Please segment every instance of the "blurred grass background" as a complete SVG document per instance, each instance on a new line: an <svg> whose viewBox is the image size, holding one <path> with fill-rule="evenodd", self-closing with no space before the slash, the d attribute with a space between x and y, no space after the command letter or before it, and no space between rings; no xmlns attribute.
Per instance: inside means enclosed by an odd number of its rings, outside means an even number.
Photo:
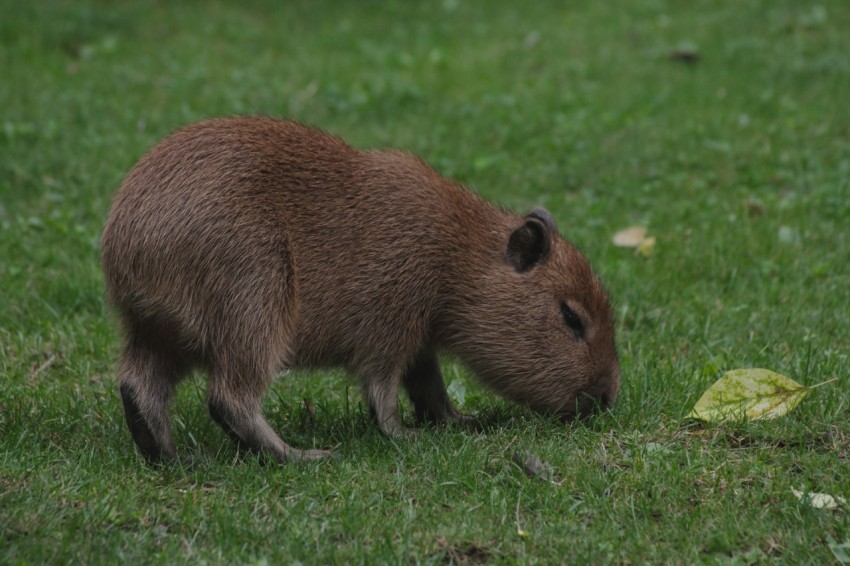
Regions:
<svg viewBox="0 0 850 566"><path fill-rule="evenodd" d="M593 562L836 561L848 536L848 512L809 509L790 494L790 487L849 496L847 403L850 294L850 8L846 2L739 1L540 2L526 5L504 2L257 2L3 2L0 33L0 561L12 563L148 561L209 562ZM262 114L295 118L335 132L360 148L391 146L411 151L495 202L524 211L541 204L551 210L564 234L584 250L609 287L616 313L623 372L622 399L614 413L565 427L507 405L479 388L454 360L445 360L447 379L464 384L466 409L482 412L495 424L484 435L456 429L427 431L408 444L382 438L364 418L357 393L341 374L298 374L279 380L266 400L270 420L293 445L337 446L339 461L277 469L241 457L205 414L202 377L184 386L174 410L177 447L201 462L195 469L150 470L138 460L124 425L112 367L118 348L117 328L104 306L97 242L113 195L126 171L155 141L193 119L232 114ZM702 392L727 368L768 367L808 385L838 377L780 422L701 428L681 420ZM554 467L559 486L529 480L507 457L516 449L531 449ZM611 235L629 225L645 225L658 242L649 259L611 245ZM319 407L315 423L303 410L303 396Z"/></svg>

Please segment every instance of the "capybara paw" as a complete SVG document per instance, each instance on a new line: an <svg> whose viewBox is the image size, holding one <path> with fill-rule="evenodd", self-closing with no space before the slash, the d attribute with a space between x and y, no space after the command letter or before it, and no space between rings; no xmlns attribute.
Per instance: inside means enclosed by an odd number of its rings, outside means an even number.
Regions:
<svg viewBox="0 0 850 566"><path fill-rule="evenodd" d="M287 462L294 462L318 460L336 457L339 455L336 452L329 450L311 449L307 450L293 449L287 454L286 459Z"/></svg>

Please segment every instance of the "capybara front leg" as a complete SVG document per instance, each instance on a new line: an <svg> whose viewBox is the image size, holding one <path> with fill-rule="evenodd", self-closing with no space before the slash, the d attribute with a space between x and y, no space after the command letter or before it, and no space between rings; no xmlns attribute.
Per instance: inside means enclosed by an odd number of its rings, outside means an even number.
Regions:
<svg viewBox="0 0 850 566"><path fill-rule="evenodd" d="M367 382L365 388L365 393L370 409L370 413L382 432L388 436L399 437L409 436L413 432L406 429L401 420L398 403L398 380L379 381L375 380Z"/></svg>
<svg viewBox="0 0 850 566"><path fill-rule="evenodd" d="M404 373L403 383L414 406L417 423L431 422L441 424L448 421L457 422L464 422L474 419L470 415L466 415L457 410L448 397L443 377L440 370L438 359L435 353L430 351L422 351Z"/></svg>

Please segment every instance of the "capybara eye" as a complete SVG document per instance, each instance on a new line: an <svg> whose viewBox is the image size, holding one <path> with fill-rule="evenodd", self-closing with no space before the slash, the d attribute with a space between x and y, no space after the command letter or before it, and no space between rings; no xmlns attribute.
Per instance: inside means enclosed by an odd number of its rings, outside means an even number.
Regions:
<svg viewBox="0 0 850 566"><path fill-rule="evenodd" d="M580 318L565 302L560 302L561 311L567 326L573 330L578 338L583 338L585 330L584 326Z"/></svg>

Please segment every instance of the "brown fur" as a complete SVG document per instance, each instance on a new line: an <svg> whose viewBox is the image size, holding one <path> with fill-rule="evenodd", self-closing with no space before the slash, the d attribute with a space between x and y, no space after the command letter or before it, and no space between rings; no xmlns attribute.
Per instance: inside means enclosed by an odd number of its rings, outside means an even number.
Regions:
<svg viewBox="0 0 850 566"><path fill-rule="evenodd" d="M404 434L396 402L400 383L409 392L418 418L440 422L465 418L449 402L437 360L438 350L454 352L488 386L512 400L548 411L570 413L588 403L582 393L611 405L620 385L611 309L605 292L582 254L558 236L549 214L541 209L525 217L495 208L471 192L443 178L418 158L395 151L357 151L332 135L292 122L261 118L234 118L204 121L185 127L156 145L130 172L116 197L102 238L102 258L109 296L126 326L126 346L120 362L120 385L128 424L139 449L151 460L176 457L169 429L168 404L177 383L197 364L209 371L208 403L212 417L237 441L281 461L326 456L327 451L300 451L285 444L263 419L260 401L274 375L283 367L343 366L360 381L372 413L386 434ZM560 302L567 303L583 322L583 335L567 326Z"/></svg>

